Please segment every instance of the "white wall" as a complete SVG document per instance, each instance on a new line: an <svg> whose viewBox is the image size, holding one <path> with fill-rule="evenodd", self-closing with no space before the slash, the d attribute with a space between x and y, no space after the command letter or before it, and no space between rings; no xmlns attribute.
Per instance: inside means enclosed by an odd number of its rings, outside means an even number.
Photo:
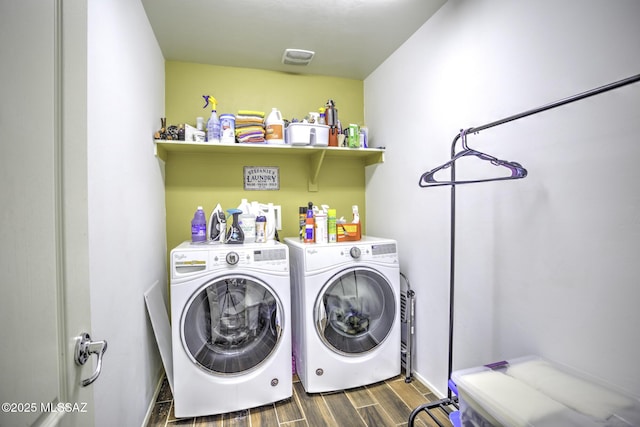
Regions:
<svg viewBox="0 0 640 427"><path fill-rule="evenodd" d="M109 341L101 376L95 383L96 426L128 426L141 425L161 373L161 362L146 311L143 292L156 281L160 281L166 290L166 244L164 190L162 166L153 154L153 134L159 127L164 111L164 61L140 1L112 0L88 3L88 159L89 221L92 328L95 337Z"/></svg>
<svg viewBox="0 0 640 427"><path fill-rule="evenodd" d="M640 156L640 83L469 136L469 145L503 159L521 162L530 172L525 180L457 186L456 319L454 346L454 370L527 354L537 354L591 373L640 396L640 339L637 327L640 322L640 264L637 260L640 252L640 169L636 164ZM402 266L417 294L417 375L441 393L446 394L450 188L418 188L420 174L449 160L451 142L460 129L481 125L640 73L640 2L632 0L508 1L451 0L365 81L365 116L373 145L387 146L386 163L367 169L367 232L398 239ZM459 166L458 177L471 177L479 165L473 161Z"/></svg>

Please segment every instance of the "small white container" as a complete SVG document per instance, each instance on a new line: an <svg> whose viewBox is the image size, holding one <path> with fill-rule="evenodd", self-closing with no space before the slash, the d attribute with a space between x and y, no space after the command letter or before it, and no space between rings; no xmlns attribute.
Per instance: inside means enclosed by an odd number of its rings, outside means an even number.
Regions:
<svg viewBox="0 0 640 427"><path fill-rule="evenodd" d="M325 125L306 123L291 123L286 129L287 144L300 146L303 145L328 146L329 132L329 126Z"/></svg>
<svg viewBox="0 0 640 427"><path fill-rule="evenodd" d="M221 143L235 143L235 116L232 114L220 114L221 132Z"/></svg>

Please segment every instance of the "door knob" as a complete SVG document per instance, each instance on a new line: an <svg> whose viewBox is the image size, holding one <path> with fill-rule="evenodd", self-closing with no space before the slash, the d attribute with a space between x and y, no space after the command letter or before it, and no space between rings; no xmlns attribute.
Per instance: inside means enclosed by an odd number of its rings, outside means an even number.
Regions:
<svg viewBox="0 0 640 427"><path fill-rule="evenodd" d="M81 385L84 387L89 385L97 379L101 371L103 356L107 348L107 341L91 341L91 336L85 332L76 338L75 355L75 363L80 366L85 364L92 354L96 354L98 359L97 358L96 370L89 378L81 381Z"/></svg>

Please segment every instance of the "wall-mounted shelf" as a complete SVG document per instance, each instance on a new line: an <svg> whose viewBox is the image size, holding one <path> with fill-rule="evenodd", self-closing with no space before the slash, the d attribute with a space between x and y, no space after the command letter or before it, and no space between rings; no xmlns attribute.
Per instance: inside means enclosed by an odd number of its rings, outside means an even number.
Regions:
<svg viewBox="0 0 640 427"><path fill-rule="evenodd" d="M343 158L362 159L367 166L384 162L384 149L376 148L350 148L344 147L273 145L265 144L225 144L219 143L215 144L160 140L154 140L155 155L166 162L169 152L232 154L242 153L253 154L263 154L270 153L291 155L309 158L309 191L317 191L318 187L317 179L323 163L325 159L336 158Z"/></svg>

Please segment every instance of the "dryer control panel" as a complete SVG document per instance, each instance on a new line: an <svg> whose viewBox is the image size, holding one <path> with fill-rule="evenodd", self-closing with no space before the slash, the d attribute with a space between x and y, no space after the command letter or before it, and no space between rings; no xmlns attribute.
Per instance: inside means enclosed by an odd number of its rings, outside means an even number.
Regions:
<svg viewBox="0 0 640 427"><path fill-rule="evenodd" d="M350 257L354 260L370 260L389 261L393 262L393 260L397 258L397 251L395 243L381 243L379 244L353 244L346 246L340 251L342 256L346 258Z"/></svg>
<svg viewBox="0 0 640 427"><path fill-rule="evenodd" d="M384 243L382 244L372 244L371 246L372 256L382 256L391 254L396 256L397 252L396 243Z"/></svg>
<svg viewBox="0 0 640 427"><path fill-rule="evenodd" d="M302 247L305 253L305 267L306 271L313 271L345 264L373 262L378 264L395 265L399 264L396 243L388 241L379 243L365 242L347 242L322 245L308 244Z"/></svg>

